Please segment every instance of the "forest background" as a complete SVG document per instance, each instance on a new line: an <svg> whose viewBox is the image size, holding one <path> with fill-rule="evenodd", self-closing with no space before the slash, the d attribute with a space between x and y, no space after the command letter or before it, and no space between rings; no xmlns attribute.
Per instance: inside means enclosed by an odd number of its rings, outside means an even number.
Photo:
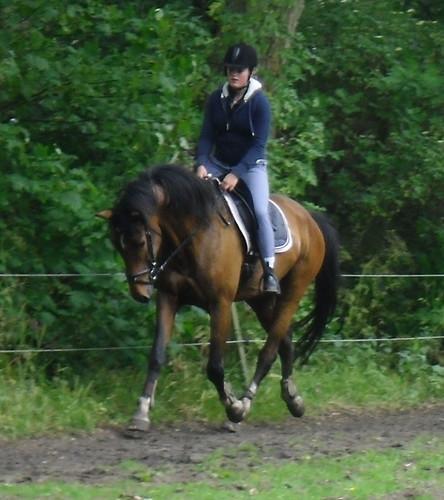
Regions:
<svg viewBox="0 0 444 500"><path fill-rule="evenodd" d="M286 193L311 208L325 210L336 225L342 241L342 273L347 274L439 274L444 272L444 7L441 0L269 0L121 1L1 0L0 9L0 273L73 273L81 276L36 278L0 277L0 349L118 347L128 348L149 343L154 311L130 300L121 273L123 266L110 244L106 225L93 214L111 206L120 188L148 166L160 163L179 162L191 168L206 96L224 80L221 62L226 46L241 39L256 46L260 54L259 76L273 105L274 127L269 149L272 190ZM341 338L375 338L442 335L444 323L444 291L442 277L416 278L344 278L337 323L342 323ZM44 360L48 375L66 369L85 370L98 363L102 367L143 366L145 351L125 350L93 354L49 353ZM193 308L178 317L176 344L207 338L205 315ZM414 354L424 362L442 369L444 344L438 341L427 343ZM404 347L374 343L375 349L390 351L395 365L405 354ZM241 327L249 338L262 335L246 312ZM34 355L20 353L0 357L0 367L28 359Z"/></svg>

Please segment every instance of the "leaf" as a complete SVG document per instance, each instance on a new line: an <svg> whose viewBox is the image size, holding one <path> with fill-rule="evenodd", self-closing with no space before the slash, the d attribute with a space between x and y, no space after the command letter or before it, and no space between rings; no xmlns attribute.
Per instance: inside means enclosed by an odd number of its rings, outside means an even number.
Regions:
<svg viewBox="0 0 444 500"><path fill-rule="evenodd" d="M64 192L60 200L63 205L66 206L75 211L80 209L82 206L82 198L79 192L73 191L67 191L69 192Z"/></svg>

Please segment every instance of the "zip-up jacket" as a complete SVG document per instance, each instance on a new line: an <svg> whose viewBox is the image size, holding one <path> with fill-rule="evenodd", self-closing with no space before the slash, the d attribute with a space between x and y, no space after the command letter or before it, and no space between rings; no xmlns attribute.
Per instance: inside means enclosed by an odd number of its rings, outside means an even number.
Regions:
<svg viewBox="0 0 444 500"><path fill-rule="evenodd" d="M247 91L241 102L231 109L229 103L228 82L211 94L207 100L202 128L197 150L197 164L206 165L212 157L216 160L230 167L232 172L238 176L261 160L266 160L266 146L270 130L271 114L269 102L262 90L262 83L251 77Z"/></svg>

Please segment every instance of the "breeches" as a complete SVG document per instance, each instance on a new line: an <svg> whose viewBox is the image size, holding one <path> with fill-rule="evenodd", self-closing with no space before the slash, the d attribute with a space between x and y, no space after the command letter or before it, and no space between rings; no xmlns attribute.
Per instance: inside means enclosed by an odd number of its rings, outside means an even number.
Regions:
<svg viewBox="0 0 444 500"><path fill-rule="evenodd" d="M266 160L264 160L248 168L243 170L239 176L245 183L249 189L253 200L254 210L258 225L257 235L259 252L262 258L267 258L274 257L274 235L268 211L269 185ZM212 176L219 177L230 173L231 169L216 162L212 162L206 165L207 170Z"/></svg>

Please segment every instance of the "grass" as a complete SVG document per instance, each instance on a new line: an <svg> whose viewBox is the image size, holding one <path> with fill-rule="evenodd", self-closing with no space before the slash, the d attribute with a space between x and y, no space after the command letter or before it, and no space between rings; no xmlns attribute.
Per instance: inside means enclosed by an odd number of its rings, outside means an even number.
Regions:
<svg viewBox="0 0 444 500"><path fill-rule="evenodd" d="M17 378L13 372L2 373L3 386L0 396L0 437L7 438L15 438L68 430L83 430L90 431L102 421L107 421L108 406L99 399L95 393L91 383L77 379L69 381L62 378L56 378L49 382L43 376L36 374L32 377L22 375Z"/></svg>
<svg viewBox="0 0 444 500"><path fill-rule="evenodd" d="M0 396L0 438L13 438L73 430L90 431L101 425L125 423L133 413L145 373L143 368L110 372L98 370L82 376L63 372L49 380L33 365L19 368L4 367L0 372L3 381ZM313 363L296 372L295 379L304 397L309 414L321 413L334 408L362 407L395 408L417 405L441 399L444 392L444 375L429 365L412 363L411 368L391 371L371 349L348 348L347 352L340 353L333 347L323 347L314 357ZM180 420L223 421L224 415L214 388L207 380L204 371L204 357L195 352L195 362L188 362L182 353L177 353L160 378L156 404L151 416L154 422L172 422ZM262 384L249 417L250 421L282 420L288 416L287 410L280 398L279 362ZM227 375L240 395L244 385L234 354L228 361ZM254 366L254 357L249 353L250 366Z"/></svg>
<svg viewBox="0 0 444 500"><path fill-rule="evenodd" d="M194 473L183 482L163 471L150 469L137 461L127 460L116 466L114 480L103 485L55 482L0 485L0 498L98 499L127 498L220 500L253 498L262 499L322 499L334 498L355 499L402 498L429 499L442 498L444 490L444 444L433 437L423 437L398 449L360 452L331 457L306 455L295 460L268 461L255 446L240 443L237 447L220 449L195 466ZM91 431L100 425L125 423L132 414L144 377L144 368L109 371L99 370L81 376L65 371L48 380L36 365L28 363L15 368L5 366L0 371L3 383L0 395L0 438L13 438L68 431ZM368 348L325 346L317 352L311 363L296 372L296 380L305 398L308 413L317 414L334 409L367 407L392 408L406 407L441 400L444 392L444 379L442 371L419 361L413 352L408 361L393 370L384 356ZM181 352L175 353L160 380L156 407L151 415L154 422L171 422L189 420L224 421L224 416L213 387L206 379L204 372L205 356L194 350L192 363ZM278 362L262 385L249 417L250 421L278 421L289 416L280 396ZM239 393L243 385L235 351L227 358L227 375ZM254 366L255 352L249 352L249 367Z"/></svg>
<svg viewBox="0 0 444 500"><path fill-rule="evenodd" d="M430 499L441 498L444 491L444 479L443 468L444 444L435 438L422 438L402 449L379 451L367 451L331 458L306 456L296 461L274 461L270 463L258 460L258 452L253 447L234 450L219 451L208 458L203 465L196 465L195 474L185 482L164 482L151 471L134 462L126 462L119 465L121 469L133 472L131 480L118 480L112 484L94 486L81 484L48 482L40 484L18 485L0 485L1 498L102 499L122 498L159 500L172 498L183 499L216 500L253 498L262 499L326 499L330 498L356 499L401 498ZM240 451L249 459L241 462L248 465L240 466L237 457Z"/></svg>

